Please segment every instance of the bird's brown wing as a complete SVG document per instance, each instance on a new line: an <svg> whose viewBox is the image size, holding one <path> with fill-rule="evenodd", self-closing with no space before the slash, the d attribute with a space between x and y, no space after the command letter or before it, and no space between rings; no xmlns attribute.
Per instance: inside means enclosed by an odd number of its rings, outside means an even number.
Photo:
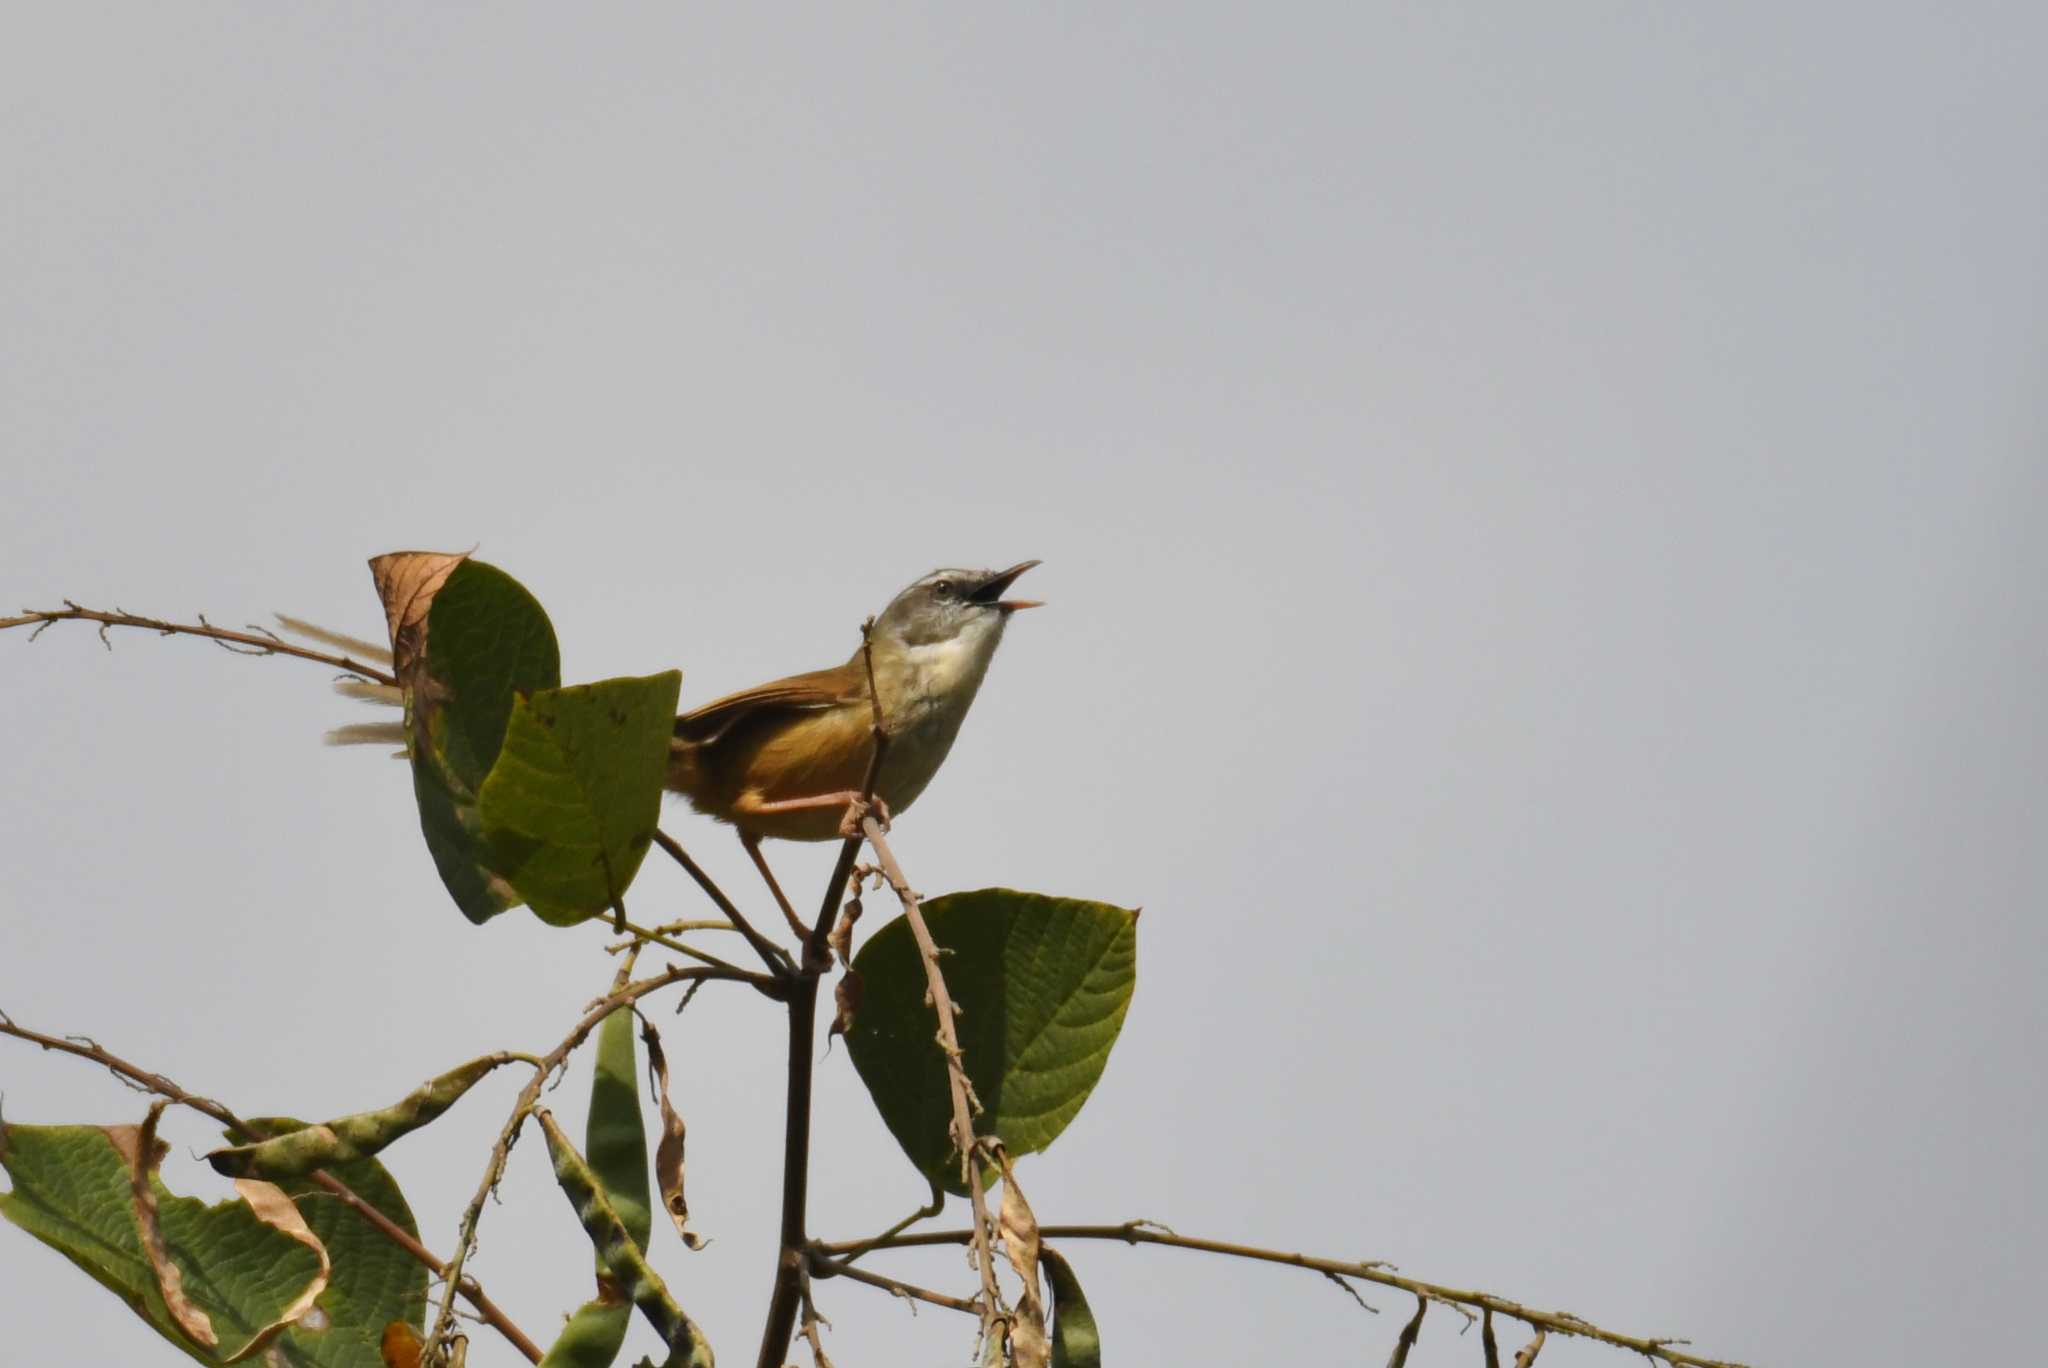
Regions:
<svg viewBox="0 0 2048 1368"><path fill-rule="evenodd" d="M673 736L698 745L711 745L742 720L772 711L815 711L867 697L865 673L853 664L782 678L717 699L676 719Z"/></svg>

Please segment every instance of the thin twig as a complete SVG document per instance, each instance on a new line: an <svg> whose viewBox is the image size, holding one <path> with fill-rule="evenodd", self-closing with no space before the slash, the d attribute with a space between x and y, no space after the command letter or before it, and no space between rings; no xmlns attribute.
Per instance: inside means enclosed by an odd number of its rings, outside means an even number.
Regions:
<svg viewBox="0 0 2048 1368"><path fill-rule="evenodd" d="M1531 1368L1545 1341L1546 1333L1544 1327L1538 1327L1536 1335L1516 1356L1514 1368Z"/></svg>
<svg viewBox="0 0 2048 1368"><path fill-rule="evenodd" d="M922 1301L956 1311L979 1316L982 1309L976 1300L960 1298L865 1270L827 1257L814 1247L808 1258L807 1269L811 1276L822 1279L842 1277L910 1299Z"/></svg>
<svg viewBox="0 0 2048 1368"><path fill-rule="evenodd" d="M1497 1342L1494 1334L1491 1308L1485 1308L1482 1314L1482 1344L1485 1368L1500 1368Z"/></svg>
<svg viewBox="0 0 2048 1368"><path fill-rule="evenodd" d="M993 1335L1003 1314L989 1237L978 1142L973 1129L973 1112L979 1109L964 1069L957 1032L956 1011L939 964L939 951L924 920L918 895L912 890L877 821L871 815L863 818L862 827L886 880L900 901L926 973L927 995L937 1019L937 1041L946 1059L951 1107L949 1132L961 1156L962 1176L968 1187L974 1224L972 1247L982 1286L982 1330L985 1337Z"/></svg>
<svg viewBox="0 0 2048 1368"><path fill-rule="evenodd" d="M1434 1301L1513 1318L1544 1332L1591 1339L1682 1368L1744 1368L1731 1361L1709 1359L1678 1350L1672 1340L1633 1336L1607 1330L1570 1313L1539 1310L1493 1294L1430 1283L1398 1274L1381 1261L1351 1262L1175 1234L1150 1222L1132 1221L1117 1225L1042 1225L1039 1232L1045 1241L1084 1239L1115 1240L1130 1244L1151 1244L1287 1265L1324 1273L1336 1273L1398 1289ZM888 1238L818 1244L820 1253L841 1258L862 1248L886 1249L968 1243L972 1232L955 1229L904 1234Z"/></svg>
<svg viewBox="0 0 2048 1368"><path fill-rule="evenodd" d="M878 1235L856 1243L842 1252L843 1259L849 1263L867 1252L878 1247L918 1222L938 1216L943 1209L945 1192L935 1183L931 1190L931 1200L927 1205L920 1207Z"/></svg>
<svg viewBox="0 0 2048 1368"><path fill-rule="evenodd" d="M269 633L258 634L220 629L208 623L180 624L122 612L88 609L66 599L62 610L29 610L18 616L0 618L0 630L37 623L36 635L53 623L68 621L90 621L100 624L102 640L106 642L105 629L109 627L139 628L165 635L187 635L205 638L245 654L292 656L325 664L385 685L397 686L394 675L348 656L328 653L293 645Z"/></svg>
<svg viewBox="0 0 2048 1368"><path fill-rule="evenodd" d="M426 1336L423 1362L446 1363L454 1317L452 1289L473 1246L482 1209L499 1180L519 1132L551 1075L611 1011L676 982L713 979L747 982L766 992L780 987L772 978L746 972L699 965L676 966L618 989L593 1004L566 1037L540 1061L532 1077L522 1089L492 1149L485 1173L462 1218L456 1252L449 1261L446 1281L430 1335Z"/></svg>
<svg viewBox="0 0 2048 1368"><path fill-rule="evenodd" d="M0 1011L0 1032L52 1050L71 1054L104 1066L125 1082L210 1117L251 1143L272 1138L272 1132L244 1120L219 1102L189 1093L165 1076L141 1068L91 1042L50 1036L18 1026ZM446 1276L446 1264L413 1236L331 1174L321 1170L310 1175L308 1180L324 1189L439 1278ZM532 1362L540 1362L543 1352L486 1293L474 1278L462 1278L460 1292L480 1316Z"/></svg>
<svg viewBox="0 0 2048 1368"><path fill-rule="evenodd" d="M643 928L625 918L621 911L614 919L592 918L590 924L603 926L616 931L621 929L633 939L630 943L652 944L685 956L711 967L750 977L756 977L729 962L663 934L659 930ZM782 995L781 985L771 980L770 987L762 989L770 996L780 999ZM608 947L609 951L621 947Z"/></svg>
<svg viewBox="0 0 2048 1368"><path fill-rule="evenodd" d="M758 931L740 912L735 904L674 838L657 828L654 834L655 842L677 862L726 917L729 923L744 936L772 973L779 977L787 977L795 971L786 951Z"/></svg>

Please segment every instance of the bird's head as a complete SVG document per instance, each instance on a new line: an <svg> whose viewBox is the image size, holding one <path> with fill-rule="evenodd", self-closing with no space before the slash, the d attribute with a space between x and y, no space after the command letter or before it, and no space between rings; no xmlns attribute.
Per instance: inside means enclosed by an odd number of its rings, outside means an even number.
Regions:
<svg viewBox="0 0 2048 1368"><path fill-rule="evenodd" d="M988 640L992 644L1010 615L1019 610L1042 605L1035 601L1001 597L1018 577L1041 562L1029 560L1000 571L941 568L926 574L898 593L876 620L876 634L914 647L938 644L964 638L970 641Z"/></svg>

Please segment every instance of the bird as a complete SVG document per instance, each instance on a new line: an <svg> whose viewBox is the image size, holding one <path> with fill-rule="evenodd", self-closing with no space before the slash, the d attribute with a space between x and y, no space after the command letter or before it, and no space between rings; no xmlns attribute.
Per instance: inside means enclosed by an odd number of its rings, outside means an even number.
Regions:
<svg viewBox="0 0 2048 1368"><path fill-rule="evenodd" d="M700 812L732 826L800 939L808 932L786 899L759 846L765 838L812 842L854 837L867 810L866 784L878 725L884 741L871 796L883 827L920 797L948 755L1013 613L1042 603L1002 597L1019 577L1042 562L1033 559L999 570L935 569L902 589L864 628L862 645L838 666L780 678L712 701L675 718L664 784ZM403 722L356 723L328 732L329 744L407 745ZM308 637L389 661L388 651L282 615L283 625ZM400 688L387 684L346 680L335 687L362 701L397 706L405 701Z"/></svg>
<svg viewBox="0 0 2048 1368"><path fill-rule="evenodd" d="M757 860L759 840L825 841L842 837L848 812L860 801L879 723L885 743L873 790L885 819L903 813L922 794L948 755L1013 613L1041 603L1002 597L1012 584L1040 561L1028 560L1002 570L935 569L899 591L866 630L862 646L838 666L782 678L722 697L677 717L666 784L699 812L734 826Z"/></svg>

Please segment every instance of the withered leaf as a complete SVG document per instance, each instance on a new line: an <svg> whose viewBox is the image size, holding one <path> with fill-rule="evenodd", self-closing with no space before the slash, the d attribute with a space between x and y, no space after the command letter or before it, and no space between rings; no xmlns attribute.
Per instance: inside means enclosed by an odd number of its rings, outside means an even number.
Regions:
<svg viewBox="0 0 2048 1368"><path fill-rule="evenodd" d="M1046 1368L1051 1358L1039 1278L1040 1238L1038 1223L1014 1175L1011 1158L999 1144L994 1149L1001 1168L1003 1191L999 1212L999 1229L1007 1259L1024 1284L1009 1333L1013 1368Z"/></svg>
<svg viewBox="0 0 2048 1368"><path fill-rule="evenodd" d="M156 1137L157 1124L168 1102L160 1101L151 1105L141 1126L107 1127L103 1131L129 1167L132 1199L141 1244L156 1279L159 1292L177 1328L196 1343L210 1349L218 1346L218 1338L206 1313L190 1303L184 1294L182 1273L170 1257L161 1230L156 1192L151 1180L168 1149Z"/></svg>
<svg viewBox="0 0 2048 1368"><path fill-rule="evenodd" d="M433 598L457 566L469 554L407 551L382 554L369 561L374 583L385 610L395 668L402 682L409 686L425 653L427 621Z"/></svg>
<svg viewBox="0 0 2048 1368"><path fill-rule="evenodd" d="M702 1249L706 1242L687 1227L688 1209L684 1191L685 1123L671 1102L668 1065L656 1030L652 1024L643 1020L642 1039L647 1049L650 1078L657 1093L661 1119L661 1136L655 1153L655 1176L661 1200L680 1238L693 1251Z"/></svg>
<svg viewBox="0 0 2048 1368"><path fill-rule="evenodd" d="M305 1317L330 1282L332 1264L325 1246L309 1227L294 1202L281 1188L263 1180L240 1178L233 1185L257 1219L313 1251L319 1260L319 1271L293 1302L257 1333L244 1348L226 1361L238 1362L260 1352L281 1330Z"/></svg>
<svg viewBox="0 0 2048 1368"><path fill-rule="evenodd" d="M832 1036L843 1035L852 1029L861 1003L863 985L860 974L848 967L834 986L835 1016L828 1034Z"/></svg>

